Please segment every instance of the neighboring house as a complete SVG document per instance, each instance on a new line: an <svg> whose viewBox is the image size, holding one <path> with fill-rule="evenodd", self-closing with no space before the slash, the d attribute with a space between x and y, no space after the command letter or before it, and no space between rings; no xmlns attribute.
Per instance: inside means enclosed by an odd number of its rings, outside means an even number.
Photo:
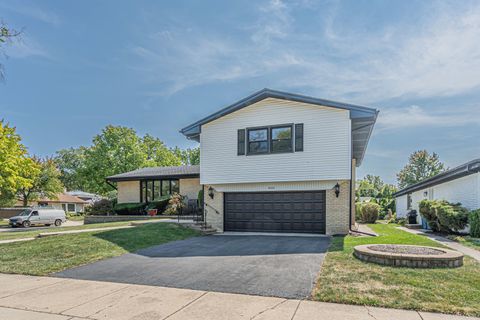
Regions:
<svg viewBox="0 0 480 320"><path fill-rule="evenodd" d="M119 203L145 201L163 195L163 179L173 179L176 190L183 194L182 179L196 179L195 190L204 187L204 210L206 222L219 231L298 232L332 234L347 234L354 221L355 168L361 164L378 113L375 109L271 90L264 89L180 130L187 138L200 142L200 167L148 168L106 178L117 183ZM161 186L162 192L155 191Z"/></svg>
<svg viewBox="0 0 480 320"><path fill-rule="evenodd" d="M178 167L149 167L107 177L107 182L115 182L118 192L117 197L118 203L129 203L150 202L158 200L164 196L179 193L189 199L197 199L199 191L201 190L200 179L200 166L180 166Z"/></svg>
<svg viewBox="0 0 480 320"><path fill-rule="evenodd" d="M399 191L394 194L396 201L396 209L397 217L406 217L407 212L411 210L415 210L419 213L419 202L424 199L435 200L433 199L446 200L453 203L460 203L466 208L471 210L480 208L480 159L476 159L460 166L446 171L435 176L410 186ZM422 223L421 218L418 214L417 222Z"/></svg>
<svg viewBox="0 0 480 320"><path fill-rule="evenodd" d="M59 193L55 199L44 198L34 201L30 201L29 204L31 206L51 206L58 209L62 209L66 212L83 212L85 207L90 203L81 199L75 196L70 195L66 193ZM22 205L21 202L16 205Z"/></svg>
<svg viewBox="0 0 480 320"><path fill-rule="evenodd" d="M96 194L86 192L78 190L74 191L65 192L70 195L75 196L87 202L91 205L91 204L104 198L104 197L101 196Z"/></svg>

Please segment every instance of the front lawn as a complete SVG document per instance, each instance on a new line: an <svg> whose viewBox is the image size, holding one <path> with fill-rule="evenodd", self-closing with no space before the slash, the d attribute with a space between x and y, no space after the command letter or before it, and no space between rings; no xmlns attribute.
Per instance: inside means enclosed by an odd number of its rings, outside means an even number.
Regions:
<svg viewBox="0 0 480 320"><path fill-rule="evenodd" d="M121 255L128 252L133 252L142 248L199 235L197 231L174 224L166 223L153 223L139 226L133 228L65 235L53 236L26 242L13 243L0 245L0 273L13 273L35 275L44 275L93 262L99 260Z"/></svg>
<svg viewBox="0 0 480 320"><path fill-rule="evenodd" d="M480 264L469 257L465 257L463 267L452 269L426 269L398 268L362 262L353 257L353 247L357 245L378 243L393 244L412 244L432 246L442 246L426 237L416 235L397 229L392 225L375 224L369 226L380 236L376 237L334 237L330 248L323 265L313 296L314 300L340 303L365 305L459 314L480 316Z"/></svg>
<svg viewBox="0 0 480 320"><path fill-rule="evenodd" d="M480 238L475 238L468 236L461 236L451 235L446 237L450 239L451 240L453 240L462 244L463 245L467 246L480 251Z"/></svg>

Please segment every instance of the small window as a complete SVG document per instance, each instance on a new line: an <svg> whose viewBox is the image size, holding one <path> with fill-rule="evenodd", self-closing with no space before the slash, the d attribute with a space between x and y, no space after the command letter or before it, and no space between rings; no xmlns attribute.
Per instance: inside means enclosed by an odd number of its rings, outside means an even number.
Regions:
<svg viewBox="0 0 480 320"><path fill-rule="evenodd" d="M179 193L179 184L178 180L171 180L171 191L172 195L174 193Z"/></svg>
<svg viewBox="0 0 480 320"><path fill-rule="evenodd" d="M268 140L268 129L266 128L262 128L260 129L252 129L248 130L248 153L251 154L257 154L268 153L269 149Z"/></svg>
<svg viewBox="0 0 480 320"><path fill-rule="evenodd" d="M75 204L71 203L69 203L68 202L67 207L68 212L76 212L76 208Z"/></svg>
<svg viewBox="0 0 480 320"><path fill-rule="evenodd" d="M412 209L412 199L411 194L407 194L407 208L408 210Z"/></svg>
<svg viewBox="0 0 480 320"><path fill-rule="evenodd" d="M162 183L162 190L161 192L162 196L170 195L170 180L163 180L161 181Z"/></svg>
<svg viewBox="0 0 480 320"><path fill-rule="evenodd" d="M275 127L271 128L271 153L291 152L293 150L292 145L292 126L286 126L284 127Z"/></svg>
<svg viewBox="0 0 480 320"><path fill-rule="evenodd" d="M154 190L153 191L153 200L155 201L160 199L161 197L161 181L159 180L154 180L153 183Z"/></svg>

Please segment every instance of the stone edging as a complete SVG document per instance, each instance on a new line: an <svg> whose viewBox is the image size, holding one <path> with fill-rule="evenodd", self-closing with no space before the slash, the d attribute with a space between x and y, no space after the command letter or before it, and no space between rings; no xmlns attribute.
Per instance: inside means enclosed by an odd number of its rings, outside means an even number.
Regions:
<svg viewBox="0 0 480 320"><path fill-rule="evenodd" d="M419 268L442 268L449 267L447 268L459 267L463 265L463 254L456 251L442 248L410 245L402 245L400 246L422 247L441 251L444 253L437 255L409 254L399 253L394 253L371 250L369 247L376 245L382 245L380 244L371 244L367 245L361 245L354 247L354 256L363 261L392 266Z"/></svg>

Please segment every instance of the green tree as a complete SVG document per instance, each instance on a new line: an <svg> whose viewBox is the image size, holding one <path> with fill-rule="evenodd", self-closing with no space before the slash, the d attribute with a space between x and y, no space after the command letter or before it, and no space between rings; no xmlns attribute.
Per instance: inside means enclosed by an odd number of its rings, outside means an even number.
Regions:
<svg viewBox="0 0 480 320"><path fill-rule="evenodd" d="M63 191L63 185L60 180L61 173L58 169L54 160L47 158L43 160L35 157L32 159L40 169L39 171L27 170L23 172L25 178L33 180L33 182L30 186L21 188L18 190L18 194L22 201L24 206L27 206L30 202L44 197L52 199L56 199L58 194Z"/></svg>
<svg viewBox="0 0 480 320"><path fill-rule="evenodd" d="M4 55L5 55L4 48L5 45L12 42L12 39L19 36L20 32L13 29L9 27L4 23L0 20L0 53ZM0 79L4 79L4 68L2 64L0 64Z"/></svg>
<svg viewBox="0 0 480 320"><path fill-rule="evenodd" d="M377 197L377 196L384 185L384 183L381 178L380 176L376 176L369 174L368 174L363 178L365 179L357 181L357 197Z"/></svg>
<svg viewBox="0 0 480 320"><path fill-rule="evenodd" d="M176 147L171 151L181 160L181 164L186 165L199 165L200 163L200 149L199 147L193 148L181 149L177 147Z"/></svg>
<svg viewBox="0 0 480 320"><path fill-rule="evenodd" d="M141 139L142 146L144 150L146 157L146 163L142 166L177 166L182 164L180 158L169 149L165 145L161 140L148 134Z"/></svg>
<svg viewBox="0 0 480 320"><path fill-rule="evenodd" d="M91 147L85 149L84 162L83 166L79 169L79 173L85 183L86 191L102 194L106 194L113 189L106 183L105 178L112 175L130 171L143 167L148 163L146 154L140 138L136 134L135 130L126 127L109 125L103 129L101 133L93 138L93 143Z"/></svg>
<svg viewBox="0 0 480 320"><path fill-rule="evenodd" d="M84 147L77 148L64 149L57 151L54 159L59 170L61 174L60 179L67 190L86 190L86 184L83 177L80 173L84 165L86 148Z"/></svg>
<svg viewBox="0 0 480 320"><path fill-rule="evenodd" d="M16 129L10 126L2 120L0 120L0 205L5 206L15 204L17 190L21 188L28 188L33 184L33 180L25 176L25 172L31 171L34 174L39 173L39 169L34 162L28 156L26 147L21 142L21 137L16 133Z"/></svg>
<svg viewBox="0 0 480 320"><path fill-rule="evenodd" d="M416 151L410 155L408 164L397 174L398 185L400 189L404 188L421 181L434 176L446 170L445 165L439 160L439 156L434 152L431 156L427 150L420 150Z"/></svg>

